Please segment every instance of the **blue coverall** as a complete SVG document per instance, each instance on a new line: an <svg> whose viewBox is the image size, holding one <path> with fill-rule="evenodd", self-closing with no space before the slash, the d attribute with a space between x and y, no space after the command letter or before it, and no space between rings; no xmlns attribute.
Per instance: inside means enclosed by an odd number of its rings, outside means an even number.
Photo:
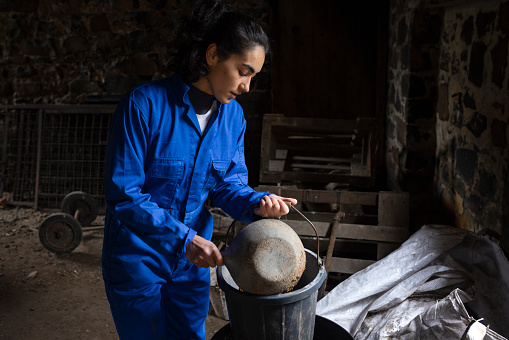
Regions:
<svg viewBox="0 0 509 340"><path fill-rule="evenodd" d="M204 322L208 313L210 285L210 269L193 266L185 256L185 248L197 234L210 241L213 230L212 218L204 204L208 196L213 203L235 218L252 206L268 193L258 193L248 186L243 144L246 125L241 106L234 100L227 104L221 104L210 120L203 135L187 93L189 89L178 74L137 87L120 101L112 120L106 156L105 185L107 206L102 261L106 292L120 339L205 339ZM249 222L252 218L252 211L244 218Z"/></svg>

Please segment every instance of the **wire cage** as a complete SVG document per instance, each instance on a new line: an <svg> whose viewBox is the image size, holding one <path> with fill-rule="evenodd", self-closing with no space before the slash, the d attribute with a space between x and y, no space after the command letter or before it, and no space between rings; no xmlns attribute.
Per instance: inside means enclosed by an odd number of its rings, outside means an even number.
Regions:
<svg viewBox="0 0 509 340"><path fill-rule="evenodd" d="M98 203L99 211L103 212L105 207L104 194L104 168L109 122L115 109L115 105L0 105L0 135L2 142L0 177L0 195L7 196L12 204L29 206L43 210L59 210L64 197L72 191L83 191L92 196Z"/></svg>

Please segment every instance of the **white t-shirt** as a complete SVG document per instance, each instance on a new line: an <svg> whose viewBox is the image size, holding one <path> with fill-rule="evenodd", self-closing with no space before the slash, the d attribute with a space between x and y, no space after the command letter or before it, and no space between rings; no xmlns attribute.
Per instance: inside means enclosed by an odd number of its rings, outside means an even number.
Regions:
<svg viewBox="0 0 509 340"><path fill-rule="evenodd" d="M204 114L197 115L197 117L200 127L202 134L203 134L212 114L215 112L218 106L218 100L214 101L210 109Z"/></svg>

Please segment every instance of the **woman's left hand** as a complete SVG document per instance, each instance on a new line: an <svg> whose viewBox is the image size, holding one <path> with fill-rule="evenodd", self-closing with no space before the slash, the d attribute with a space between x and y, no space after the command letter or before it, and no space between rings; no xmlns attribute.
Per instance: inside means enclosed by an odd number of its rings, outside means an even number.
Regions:
<svg viewBox="0 0 509 340"><path fill-rule="evenodd" d="M254 213L260 216L267 218L273 218L278 219L282 216L288 214L289 208L285 202L289 202L293 205L297 204L297 200L293 198L287 198L276 195L270 195L268 196L264 196L260 201L260 206L255 209Z"/></svg>

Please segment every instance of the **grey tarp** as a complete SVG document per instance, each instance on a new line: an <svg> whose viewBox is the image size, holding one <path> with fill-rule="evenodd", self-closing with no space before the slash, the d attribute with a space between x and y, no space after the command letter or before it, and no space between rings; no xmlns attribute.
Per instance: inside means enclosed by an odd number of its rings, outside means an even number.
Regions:
<svg viewBox="0 0 509 340"><path fill-rule="evenodd" d="M481 323L489 326L485 339L504 339L501 335L509 335L509 263L499 247L489 239L461 229L447 226L424 226L410 237L403 245L392 253L342 282L317 303L317 314L338 323L357 339L461 339L474 321L483 317Z"/></svg>

